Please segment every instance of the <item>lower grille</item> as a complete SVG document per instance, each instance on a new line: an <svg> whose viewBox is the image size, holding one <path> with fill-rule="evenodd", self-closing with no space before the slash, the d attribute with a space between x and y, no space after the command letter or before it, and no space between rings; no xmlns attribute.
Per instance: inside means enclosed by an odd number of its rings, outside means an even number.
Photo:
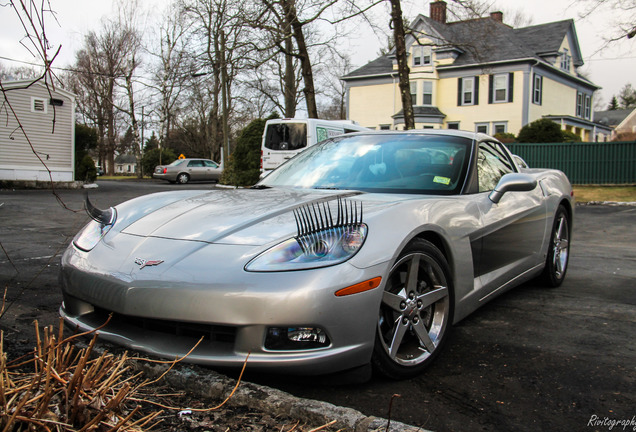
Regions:
<svg viewBox="0 0 636 432"><path fill-rule="evenodd" d="M174 321L131 316L114 313L109 325L113 325L141 329L157 333L180 337L191 338L197 340L203 337L204 341L212 342L227 343L233 344L236 337L236 328L231 326L226 326ZM95 319L105 323L111 312L100 308L95 308L93 315Z"/></svg>

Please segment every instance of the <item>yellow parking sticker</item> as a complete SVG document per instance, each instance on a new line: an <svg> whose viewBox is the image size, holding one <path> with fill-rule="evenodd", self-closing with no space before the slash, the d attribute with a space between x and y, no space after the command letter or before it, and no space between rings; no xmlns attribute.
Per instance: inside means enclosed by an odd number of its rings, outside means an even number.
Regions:
<svg viewBox="0 0 636 432"><path fill-rule="evenodd" d="M442 184L447 185L451 184L450 183L450 178L439 176L435 176L433 180L433 182Z"/></svg>

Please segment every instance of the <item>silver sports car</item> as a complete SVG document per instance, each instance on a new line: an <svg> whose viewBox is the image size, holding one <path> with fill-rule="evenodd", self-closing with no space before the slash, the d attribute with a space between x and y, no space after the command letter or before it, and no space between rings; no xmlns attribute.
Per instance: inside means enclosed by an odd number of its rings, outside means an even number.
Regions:
<svg viewBox="0 0 636 432"><path fill-rule="evenodd" d="M574 204L572 188L563 172L519 167L506 147L489 136L461 131L360 132L336 137L312 146L275 170L251 189L175 191L144 196L101 211L86 201L92 220L75 238L62 258L61 283L64 301L60 311L66 321L83 330L97 329L112 317L99 336L129 347L165 357L183 356L202 338L188 361L221 366L241 366L249 352L249 367L305 374L322 374L370 364L379 372L399 380L419 373L436 357L445 342L450 326L499 294L531 278L540 277L549 287L561 285L567 270Z"/></svg>

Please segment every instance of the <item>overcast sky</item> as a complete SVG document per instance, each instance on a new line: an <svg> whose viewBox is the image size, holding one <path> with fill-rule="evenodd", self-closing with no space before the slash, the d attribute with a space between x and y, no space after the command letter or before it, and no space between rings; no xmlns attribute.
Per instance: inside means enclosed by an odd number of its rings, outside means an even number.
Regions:
<svg viewBox="0 0 636 432"><path fill-rule="evenodd" d="M581 70L596 84L602 87L600 94L604 108L609 102L612 95L616 95L627 82L636 87L636 38L613 44L610 48L601 49L604 43L603 37L609 34L608 29L615 25L613 15L620 15L615 11L606 11L598 9L588 18L580 20L579 15L585 2L581 0L498 0L492 10L499 8L508 11L519 10L532 18L532 24L539 24L571 18L575 20L576 29L585 64ZM52 45L56 47L62 45L60 54L54 65L61 67L73 64L75 51L81 46L84 34L91 30L100 28L100 18L112 14L112 0L83 0L50 0L52 8L57 14L58 24L51 20L46 24L47 33ZM20 43L20 35L24 34L13 11L6 6L0 8L0 61L6 66L16 66L20 63L8 61L6 58L33 62L33 58ZM355 65L360 66L376 58L380 46L386 44L384 35L378 35L359 26L349 42L349 48ZM419 12L428 15L428 2L423 0L402 0L405 17L414 18ZM158 16L168 0L145 0L140 3Z"/></svg>

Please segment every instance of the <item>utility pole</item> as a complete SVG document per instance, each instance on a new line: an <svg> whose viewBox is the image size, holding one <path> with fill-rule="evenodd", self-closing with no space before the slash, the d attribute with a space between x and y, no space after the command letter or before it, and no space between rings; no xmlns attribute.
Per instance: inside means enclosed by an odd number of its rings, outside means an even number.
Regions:
<svg viewBox="0 0 636 432"><path fill-rule="evenodd" d="M144 118L144 112L145 106L142 106L141 121L141 134L140 153L143 160L144 148L144 131L145 127ZM143 165L140 161L139 165L141 174L142 179L144 174L143 171Z"/></svg>
<svg viewBox="0 0 636 432"><path fill-rule="evenodd" d="M228 82L225 52L226 45L225 36L225 32L221 30L220 38L221 40L221 47L220 51L221 59L221 79L222 101L222 124L223 138L222 157L223 168L224 170L229 160L229 137L228 120L229 110L228 95L229 91L227 82Z"/></svg>

